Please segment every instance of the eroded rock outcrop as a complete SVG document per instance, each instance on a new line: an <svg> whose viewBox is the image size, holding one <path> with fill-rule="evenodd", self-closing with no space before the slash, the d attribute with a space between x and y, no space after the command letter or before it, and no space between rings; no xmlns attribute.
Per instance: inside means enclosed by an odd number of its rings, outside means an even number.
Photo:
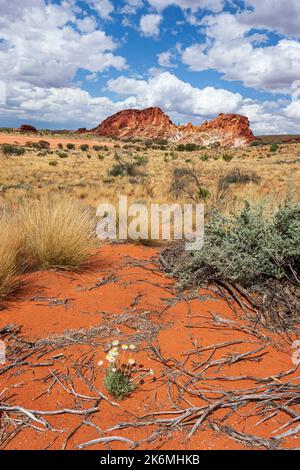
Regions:
<svg viewBox="0 0 300 470"><path fill-rule="evenodd" d="M25 124L23 125L21 125L20 130L22 132L27 133L25 132L32 133L37 133L37 129L33 126Z"/></svg>
<svg viewBox="0 0 300 470"><path fill-rule="evenodd" d="M132 109L121 111L105 120L97 127L91 131L98 135L119 138L130 137L153 138L170 138L176 132L176 125L174 125L168 116L159 108L149 108L144 110L140 110Z"/></svg>
<svg viewBox="0 0 300 470"><path fill-rule="evenodd" d="M221 146L236 147L240 147L250 145L255 138L250 128L248 117L236 114L224 114L222 113L216 118L209 122L206 122L199 126L193 126L191 123L186 126L179 126L177 134L174 138L180 142L192 142L201 145L207 146L211 144L220 143Z"/></svg>
<svg viewBox="0 0 300 470"><path fill-rule="evenodd" d="M121 111L103 121L100 125L91 131L95 135L117 138L131 137L156 139L163 138L180 143L194 143L205 146L218 143L222 146L233 147L246 146L256 139L255 138L250 128L249 121L247 117L236 114L221 114L210 122L206 122L199 126L195 126L190 123L186 125L176 126L170 119L160 108L149 108L144 110L140 110L132 109Z"/></svg>

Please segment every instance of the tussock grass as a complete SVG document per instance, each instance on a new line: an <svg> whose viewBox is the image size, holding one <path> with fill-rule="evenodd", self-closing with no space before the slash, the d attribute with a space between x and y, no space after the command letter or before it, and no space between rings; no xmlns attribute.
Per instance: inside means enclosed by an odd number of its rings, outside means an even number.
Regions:
<svg viewBox="0 0 300 470"><path fill-rule="evenodd" d="M5 214L1 213L0 216L0 301L1 303L15 293L20 286L20 281L17 279L22 270L22 262L21 258L22 244L22 238L13 221L8 219Z"/></svg>
<svg viewBox="0 0 300 470"><path fill-rule="evenodd" d="M40 267L45 269L50 268L58 268L75 271L80 270L86 266L93 251L96 245L96 239L94 219L91 210L82 208L78 203L66 198L58 199L57 197L49 200L44 198L39 201L30 201L26 203L20 208L19 217L20 228L24 236L25 249L32 260Z"/></svg>

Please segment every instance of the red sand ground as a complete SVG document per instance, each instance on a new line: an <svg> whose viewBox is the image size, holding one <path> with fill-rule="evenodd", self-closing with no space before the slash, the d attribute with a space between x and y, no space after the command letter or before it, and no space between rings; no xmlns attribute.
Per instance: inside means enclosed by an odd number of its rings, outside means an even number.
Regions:
<svg viewBox="0 0 300 470"><path fill-rule="evenodd" d="M116 436L139 442L139 449L246 449L244 444L211 427L212 421L229 426L242 433L271 439L292 427L277 430L284 424L294 419L283 410L257 425L266 415L260 415L258 404L250 404L232 413L230 409L220 410L205 419L191 439L186 438L192 427L165 430L154 439L145 442L160 426L151 424L151 418L143 418L149 425L137 426L141 417L157 412L162 413L154 419L174 418L176 414L166 414L191 407L207 405L207 401L200 396L213 398L216 388L229 391L251 388L261 384L237 378L247 375L269 378L294 368L291 359L293 338L271 334L257 326L256 331L271 338L269 346L253 334L215 325L211 315L216 314L251 329L254 325L242 318L242 312L237 309L235 314L227 301L209 291L202 291L203 298L186 301L175 298L173 282L153 264L150 258L158 253L156 249L130 245L105 245L100 252L98 266L91 272L82 276L52 272L38 272L26 276L27 285L19 299L0 312L0 329L9 324L22 325L22 338L32 342L54 335L61 335L69 330L90 329L97 326L103 329L102 334L81 344L74 342L63 348L49 347L42 355L37 352L28 358L24 365L19 365L3 372L6 366L0 366L0 400L11 406L22 406L28 409L53 411L65 408L79 410L96 407L98 411L87 416L67 414L45 417L54 429L46 430L42 424L28 420L22 427L19 421L10 424L11 436L0 447L6 449L76 449L78 445L99 437ZM103 384L104 370L98 366L98 361L105 358L104 350L114 337L137 344L136 359L146 367L154 370L156 381L149 378L127 399L115 406L104 400L97 401L88 397L97 397L97 389L108 396ZM182 367L193 370L193 364L254 350L265 345L265 350L250 354L250 360L212 367L205 372L198 389L194 387L197 396L186 392L180 400L177 384L187 383L187 377L179 375ZM115 440L109 443L99 443L87 449L129 449L131 443ZM167 366L158 360L143 336L149 328L158 335L152 337L152 343L166 360ZM196 348L234 341L239 343L205 351L198 355L185 355ZM282 440L279 447L294 448L300 445L297 434ZM287 381L299 384L299 372L295 372L289 376L275 380L282 384ZM131 423L132 427L106 431L121 422ZM2 430L8 422L6 413L2 413ZM97 287L102 278L111 280ZM229 381L219 379L227 376L236 377ZM289 409L299 414L296 404ZM19 419L21 415L9 414L10 418ZM77 395L70 393L72 383ZM16 360L8 356L8 365ZM66 300L63 304L54 299ZM4 439L0 431L0 442Z"/></svg>
<svg viewBox="0 0 300 470"><path fill-rule="evenodd" d="M113 147L114 145L113 143L100 141L102 139L86 139L82 136L78 135L78 140L70 136L70 138L62 137L53 137L42 135L34 135L36 136L28 135L24 135L20 134L0 134L0 144L6 144L24 145L28 142L37 142L41 140L44 140L50 143L50 148L57 148L59 143L63 144L64 146L69 143L75 144L76 148L83 144L88 144L89 146L98 145L104 145L108 147Z"/></svg>

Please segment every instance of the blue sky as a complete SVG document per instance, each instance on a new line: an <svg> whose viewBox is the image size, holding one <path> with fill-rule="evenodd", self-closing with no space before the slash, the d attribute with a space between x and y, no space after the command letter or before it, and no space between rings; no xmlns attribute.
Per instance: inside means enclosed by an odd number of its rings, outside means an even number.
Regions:
<svg viewBox="0 0 300 470"><path fill-rule="evenodd" d="M176 123L191 122L198 124L223 112L244 114L249 117L253 130L257 133L300 133L300 2L296 0L285 1L281 0L79 0L0 0L0 126L18 126L23 123L30 123L41 128L64 128L93 127L109 115L126 108L143 108L159 105Z"/></svg>

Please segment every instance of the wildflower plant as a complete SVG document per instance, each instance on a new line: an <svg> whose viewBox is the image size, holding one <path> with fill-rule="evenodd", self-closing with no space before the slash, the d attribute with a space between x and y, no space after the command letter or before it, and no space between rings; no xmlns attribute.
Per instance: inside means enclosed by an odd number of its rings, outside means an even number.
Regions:
<svg viewBox="0 0 300 470"><path fill-rule="evenodd" d="M106 360L108 363L105 373L104 385L108 392L115 398L120 400L124 399L137 389L137 387L143 383L146 376L150 376L154 374L152 369L145 369L141 366L139 366L133 356L136 348L134 344L121 344L117 339L111 342L111 348L106 356ZM101 368L106 363L102 360L98 364Z"/></svg>

